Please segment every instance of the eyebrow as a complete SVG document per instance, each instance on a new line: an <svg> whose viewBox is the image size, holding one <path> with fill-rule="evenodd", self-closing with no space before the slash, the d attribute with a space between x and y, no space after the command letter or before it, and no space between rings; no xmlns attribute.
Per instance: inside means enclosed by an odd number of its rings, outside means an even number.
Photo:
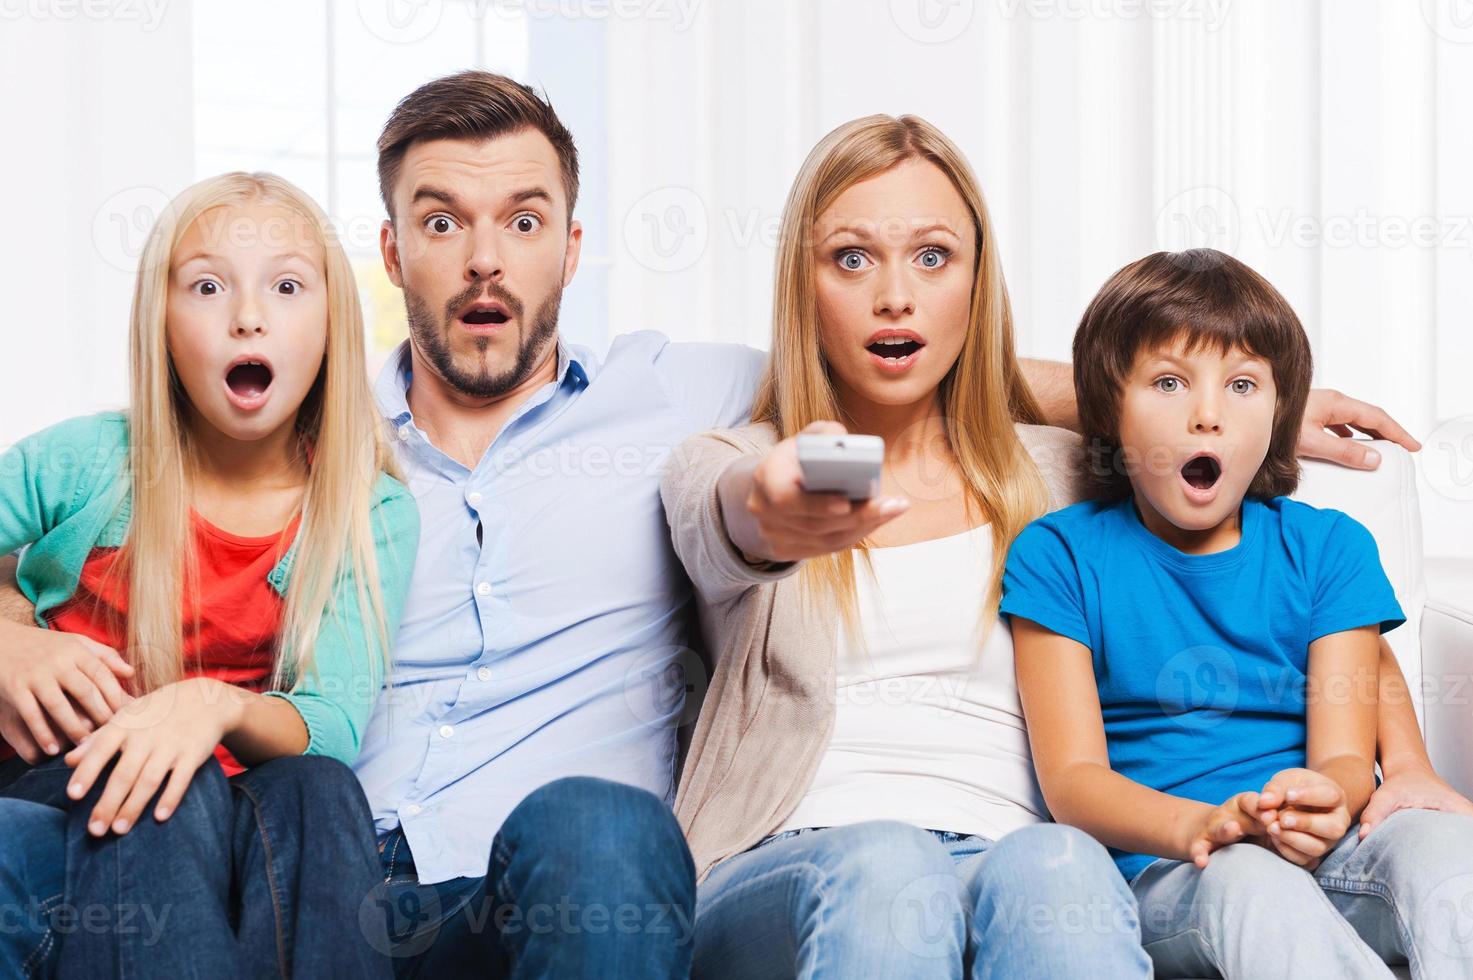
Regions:
<svg viewBox="0 0 1473 980"><path fill-rule="evenodd" d="M505 203L509 207L535 200L541 201L549 205L553 205L553 198L549 191L541 187L533 187L509 194Z"/></svg>
<svg viewBox="0 0 1473 980"><path fill-rule="evenodd" d="M1179 367L1185 367L1189 366L1187 362L1171 354L1157 351L1148 355L1148 359L1142 363L1148 366L1153 363L1160 361L1168 362ZM1257 355L1243 353L1238 360L1230 362L1234 367L1246 364L1261 364L1272 368L1268 359Z"/></svg>
<svg viewBox="0 0 1473 980"><path fill-rule="evenodd" d="M437 201L455 210L462 211L466 209L461 201L453 194L437 187L425 185L417 188L412 196L411 206L416 205L423 200ZM511 207L534 200L539 200L549 205L553 204L553 198L550 192L541 186L523 189L512 193L505 198L503 207Z"/></svg>
<svg viewBox="0 0 1473 980"><path fill-rule="evenodd" d="M411 200L411 205L417 205L423 200L433 200L455 209L460 210L460 201L455 195L447 191L431 186L420 186L415 190Z"/></svg>
<svg viewBox="0 0 1473 980"><path fill-rule="evenodd" d="M200 250L180 259L173 264L180 267L196 261L215 261L222 260L223 256L218 253L206 250ZM311 265L316 264L310 256L298 250L289 250L271 254L268 258L275 261L290 260L294 259L303 261Z"/></svg>
<svg viewBox="0 0 1473 980"><path fill-rule="evenodd" d="M866 239L871 237L869 228L849 225L844 225L832 230L823 240L824 244L834 238L847 233L861 239ZM932 224L914 229L911 233L912 240L937 231L943 232L960 241L960 237L948 224L937 222Z"/></svg>

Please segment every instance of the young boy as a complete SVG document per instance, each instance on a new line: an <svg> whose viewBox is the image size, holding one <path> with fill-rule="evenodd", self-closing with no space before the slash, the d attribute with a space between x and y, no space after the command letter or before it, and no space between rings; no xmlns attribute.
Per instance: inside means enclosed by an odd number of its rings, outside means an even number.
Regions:
<svg viewBox="0 0 1473 980"><path fill-rule="evenodd" d="M1473 902L1473 818L1436 812L1400 811L1360 842L1352 828L1374 788L1378 635L1405 622L1368 530L1347 516L1287 499L1299 482L1295 446L1312 374L1308 339L1285 299L1249 267L1218 251L1153 254L1118 271L1091 302L1074 341L1075 382L1091 477L1102 497L1037 519L1016 539L1008 557L1001 610L1012 622L1018 681L1040 784L1054 819L1083 828L1109 847L1139 901L1143 940L1159 975L1391 977L1386 963L1410 961L1415 978L1468 976L1473 969L1473 942L1453 926L1462 902Z"/></svg>

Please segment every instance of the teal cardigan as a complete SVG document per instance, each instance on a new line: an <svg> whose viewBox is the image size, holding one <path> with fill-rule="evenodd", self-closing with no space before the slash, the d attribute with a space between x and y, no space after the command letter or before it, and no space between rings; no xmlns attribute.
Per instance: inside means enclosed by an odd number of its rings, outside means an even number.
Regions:
<svg viewBox="0 0 1473 980"><path fill-rule="evenodd" d="M84 564L93 548L121 546L131 517L127 420L117 412L69 419L24 439L0 456L0 556L26 546L18 567L19 587L35 606L36 624L47 627L46 614L74 596ZM297 679L291 692L268 692L289 701L302 716L309 733L308 754L326 755L350 764L358 753L364 729L383 684L385 660L374 629L362 622L354 578L345 574L324 614L315 652L315 669ZM402 484L383 474L376 483L371 518L388 635L391 642L397 630L417 550L420 521L416 502ZM296 551L295 542L267 577L277 595L286 595Z"/></svg>

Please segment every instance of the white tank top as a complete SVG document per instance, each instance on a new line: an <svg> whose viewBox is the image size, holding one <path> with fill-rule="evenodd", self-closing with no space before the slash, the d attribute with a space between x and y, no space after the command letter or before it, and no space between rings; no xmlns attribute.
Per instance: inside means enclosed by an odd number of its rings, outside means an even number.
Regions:
<svg viewBox="0 0 1473 980"><path fill-rule="evenodd" d="M859 552L855 552L858 621L865 643L857 645L841 622L838 630L836 712L832 737L809 789L780 830L835 826L880 819L897 820L922 828L996 837L1048 818L1035 777L1015 677L1011 636L1007 623L993 619L984 645L980 620L984 587L990 572L992 545L990 525L914 545L870 549L873 576Z"/></svg>

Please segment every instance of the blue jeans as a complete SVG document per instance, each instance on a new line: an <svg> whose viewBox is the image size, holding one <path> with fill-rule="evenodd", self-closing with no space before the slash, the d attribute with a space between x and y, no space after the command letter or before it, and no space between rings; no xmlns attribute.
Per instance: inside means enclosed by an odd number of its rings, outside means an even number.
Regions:
<svg viewBox="0 0 1473 980"><path fill-rule="evenodd" d="M1257 844L1236 844L1213 853L1205 870L1181 861L1158 860L1139 873L1131 884L1140 904L1143 938L1160 977L1284 977L1391 978L1387 964L1409 963L1412 978L1425 980L1473 976L1473 817L1431 811L1405 810L1394 813L1360 842L1354 827L1310 874Z"/></svg>
<svg viewBox="0 0 1473 980"><path fill-rule="evenodd" d="M111 770L109 766L83 801L71 801L64 792L72 770L57 758L34 768L8 762L0 774L0 818L7 832L0 839L0 911L19 928L0 930L0 973L6 976L175 976L179 977L386 976L391 974L381 917L362 914L377 882L371 819L360 785L348 767L320 756L276 759L227 780L213 758L198 770L176 812L162 824L151 818L154 800L128 834L92 838L85 825Z"/></svg>
<svg viewBox="0 0 1473 980"><path fill-rule="evenodd" d="M1055 824L1030 825L996 840L920 829L895 821L873 821L838 827L783 832L717 865L699 888L693 977L703 980L882 977L887 978L1105 978L1117 980L1150 976L1150 963L1142 949L1134 899L1104 848L1080 830Z"/></svg>
<svg viewBox="0 0 1473 980"><path fill-rule="evenodd" d="M50 926L52 915L64 902L66 816L61 810L28 801L0 798L0 826L3 830L3 844L0 848L0 976L29 978L46 975L55 963L56 937Z"/></svg>
<svg viewBox="0 0 1473 980"><path fill-rule="evenodd" d="M387 915L397 976L449 980L460 976L605 980L683 978L689 974L695 889L693 861L670 807L648 791L600 779L573 776L555 781L533 792L512 811L494 839L486 876L425 884L418 880L412 854L401 830L379 839L382 876L380 903Z"/></svg>

